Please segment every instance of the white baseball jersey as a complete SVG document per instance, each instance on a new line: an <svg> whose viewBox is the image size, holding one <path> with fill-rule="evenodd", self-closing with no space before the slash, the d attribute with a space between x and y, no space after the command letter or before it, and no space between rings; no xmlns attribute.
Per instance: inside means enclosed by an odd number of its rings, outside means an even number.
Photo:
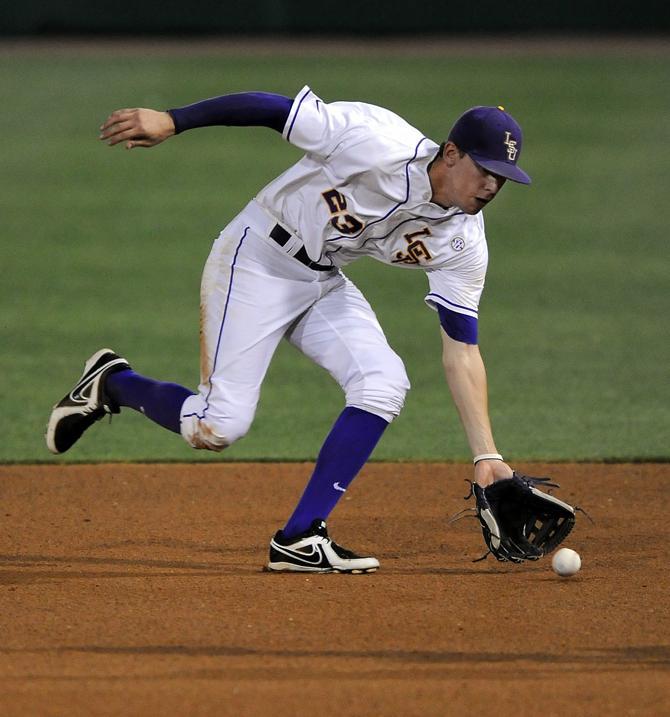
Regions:
<svg viewBox="0 0 670 717"><path fill-rule="evenodd" d="M265 187L255 199L288 230L301 239L312 260L341 267L362 256L370 256L382 262L408 268L421 268L428 274L430 291L424 300L434 309L436 304L476 319L479 301L484 284L488 255L482 214L468 215L456 208L445 209L431 201L432 192L427 169L439 146L390 110L357 101L325 103L305 86L295 99L283 132L284 138L306 152L303 158Z"/></svg>

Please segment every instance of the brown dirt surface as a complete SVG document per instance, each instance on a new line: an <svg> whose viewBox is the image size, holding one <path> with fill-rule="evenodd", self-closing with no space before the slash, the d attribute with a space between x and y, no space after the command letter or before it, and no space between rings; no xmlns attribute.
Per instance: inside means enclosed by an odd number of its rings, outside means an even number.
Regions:
<svg viewBox="0 0 670 717"><path fill-rule="evenodd" d="M339 715L567 715L670 715L670 615L667 558L670 464L591 465L571 464L516 466L532 475L552 475L562 486L559 497L587 508L595 523L581 515L566 544L582 554L583 570L571 579L553 574L548 558L521 566L472 560L484 551L476 521L464 519L449 526L447 518L462 508L471 468L463 465L368 464L329 520L330 533L345 546L379 556L383 568L374 575L273 575L262 571L270 535L282 525L310 472L310 464L219 464L187 465L144 464L0 466L0 713L4 717L34 715Z"/></svg>

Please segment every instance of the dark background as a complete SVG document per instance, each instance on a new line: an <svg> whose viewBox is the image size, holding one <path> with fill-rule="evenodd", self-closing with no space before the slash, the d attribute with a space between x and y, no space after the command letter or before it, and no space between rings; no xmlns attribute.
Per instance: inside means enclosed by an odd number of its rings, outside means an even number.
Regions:
<svg viewBox="0 0 670 717"><path fill-rule="evenodd" d="M558 2L479 0L475 3L425 0L419 3L375 0L327 2L311 0L247 0L243 2L227 2L220 0L198 0L190 2L171 0L151 0L134 4L92 2L88 0L23 0L19 2L8 2L0 7L0 35L128 34L141 35L183 35L228 34L281 35L319 34L330 37L364 35L399 35L409 33L527 34L540 32L596 35L603 33L664 33L670 29L670 2L659 0L642 3L620 0L569 0Z"/></svg>

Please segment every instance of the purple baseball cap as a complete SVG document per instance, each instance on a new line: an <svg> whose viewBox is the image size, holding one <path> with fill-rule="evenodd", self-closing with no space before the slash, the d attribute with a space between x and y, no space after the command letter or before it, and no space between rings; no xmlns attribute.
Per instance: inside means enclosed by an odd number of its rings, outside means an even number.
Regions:
<svg viewBox="0 0 670 717"><path fill-rule="evenodd" d="M522 146L522 130L518 123L501 107L477 106L468 110L460 116L449 133L448 140L470 156L474 162L493 173L523 184L531 184L531 178L517 166Z"/></svg>

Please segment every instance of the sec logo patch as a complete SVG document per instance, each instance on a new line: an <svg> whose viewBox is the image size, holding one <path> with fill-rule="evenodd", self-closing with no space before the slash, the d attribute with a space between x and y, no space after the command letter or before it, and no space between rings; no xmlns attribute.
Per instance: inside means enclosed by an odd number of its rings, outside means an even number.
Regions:
<svg viewBox="0 0 670 717"><path fill-rule="evenodd" d="M452 239L451 244L453 250L458 252L462 251L465 247L465 239L459 236L457 236Z"/></svg>

